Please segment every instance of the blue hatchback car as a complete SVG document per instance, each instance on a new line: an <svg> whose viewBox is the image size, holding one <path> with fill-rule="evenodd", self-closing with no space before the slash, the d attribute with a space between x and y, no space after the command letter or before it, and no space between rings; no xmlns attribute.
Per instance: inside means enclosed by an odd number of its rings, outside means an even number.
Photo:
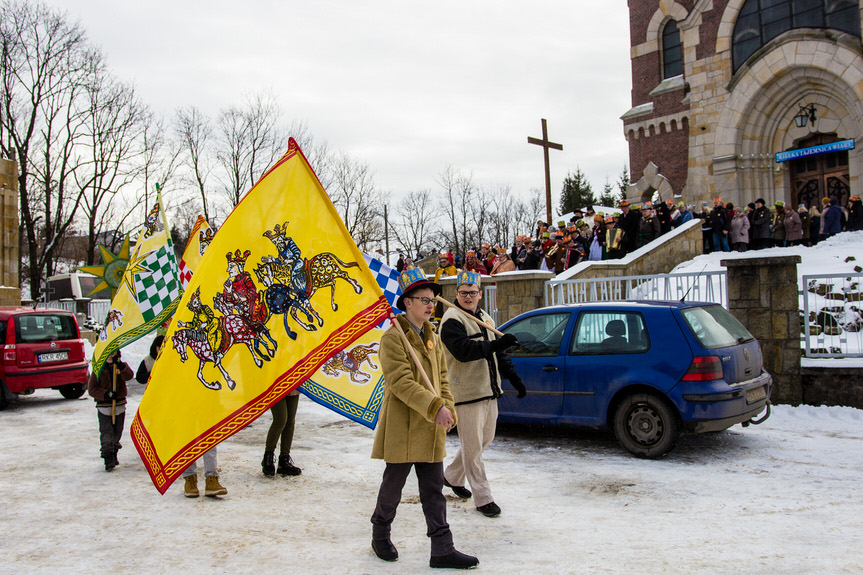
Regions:
<svg viewBox="0 0 863 575"><path fill-rule="evenodd" d="M499 401L499 421L612 429L621 445L638 458L661 458L673 449L682 431L701 432L724 430L736 424L759 423L768 417L772 378L764 369L760 344L727 310L717 304L668 301L619 301L549 307L522 314L503 325L500 330L517 336L519 344L508 352L529 393L519 401L510 384L504 380L504 395ZM767 414L759 421L753 420L766 408Z"/></svg>

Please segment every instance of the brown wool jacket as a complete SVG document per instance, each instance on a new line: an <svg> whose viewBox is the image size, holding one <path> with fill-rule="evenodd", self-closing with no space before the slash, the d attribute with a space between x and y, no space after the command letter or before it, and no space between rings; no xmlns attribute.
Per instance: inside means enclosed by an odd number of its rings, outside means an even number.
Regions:
<svg viewBox="0 0 863 575"><path fill-rule="evenodd" d="M396 328L392 327L382 336L379 353L385 384L383 401L376 432L371 457L375 459L382 459L389 463L430 462L441 462L445 459L446 428L435 424L434 420L440 408L445 405L456 418L453 398L449 390L446 361L440 339L429 322L424 323L425 341L420 341L419 335L402 314L396 317L406 334L436 392L432 394L423 381Z"/></svg>
<svg viewBox="0 0 863 575"><path fill-rule="evenodd" d="M91 370L88 382L88 394L95 399L97 406L102 407L111 407L112 401L105 398L106 392L111 391L113 387L113 383L112 368L110 364L106 364L101 371L97 379ZM126 381L132 379L134 375L132 369L125 363L123 362L116 379L117 405L124 405L126 401L127 390Z"/></svg>

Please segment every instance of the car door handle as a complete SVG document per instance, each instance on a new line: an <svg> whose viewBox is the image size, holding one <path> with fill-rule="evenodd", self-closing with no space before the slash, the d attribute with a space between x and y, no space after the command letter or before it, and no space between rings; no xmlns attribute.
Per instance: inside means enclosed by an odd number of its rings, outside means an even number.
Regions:
<svg viewBox="0 0 863 575"><path fill-rule="evenodd" d="M558 367L551 365L547 365L543 367L542 366L542 371L549 372L554 372L558 371Z"/></svg>

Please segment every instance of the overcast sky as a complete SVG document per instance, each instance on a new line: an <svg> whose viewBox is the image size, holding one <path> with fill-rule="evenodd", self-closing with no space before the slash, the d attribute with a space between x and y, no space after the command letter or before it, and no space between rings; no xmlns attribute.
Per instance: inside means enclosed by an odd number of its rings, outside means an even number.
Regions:
<svg viewBox="0 0 863 575"><path fill-rule="evenodd" d="M608 177L613 184L629 159L620 116L630 108L629 27L625 0L604 2L537 0L531 2L444 0L435 2L318 0L310 1L136 0L48 0L82 23L92 41L102 47L112 68L121 78L133 81L142 98L156 110L170 114L179 106L194 105L215 116L220 108L241 103L249 93L269 89L276 94L284 110L286 126L293 120L305 121L314 137L371 165L378 187L391 193L393 201L418 188L438 189L434 179L447 164L474 175L475 184L491 187L509 184L520 197L532 188L544 188L542 149L526 142L528 136L541 137L541 118L548 119L550 139L565 146L562 152L551 150L552 195L557 200L565 174L579 166L599 193Z"/></svg>

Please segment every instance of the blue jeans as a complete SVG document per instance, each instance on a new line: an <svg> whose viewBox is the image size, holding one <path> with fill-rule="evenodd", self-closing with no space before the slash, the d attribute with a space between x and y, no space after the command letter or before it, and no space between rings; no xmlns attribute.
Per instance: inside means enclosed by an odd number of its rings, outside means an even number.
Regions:
<svg viewBox="0 0 863 575"><path fill-rule="evenodd" d="M713 250L717 251L730 252L727 235L721 231L718 232L714 231L713 234Z"/></svg>

